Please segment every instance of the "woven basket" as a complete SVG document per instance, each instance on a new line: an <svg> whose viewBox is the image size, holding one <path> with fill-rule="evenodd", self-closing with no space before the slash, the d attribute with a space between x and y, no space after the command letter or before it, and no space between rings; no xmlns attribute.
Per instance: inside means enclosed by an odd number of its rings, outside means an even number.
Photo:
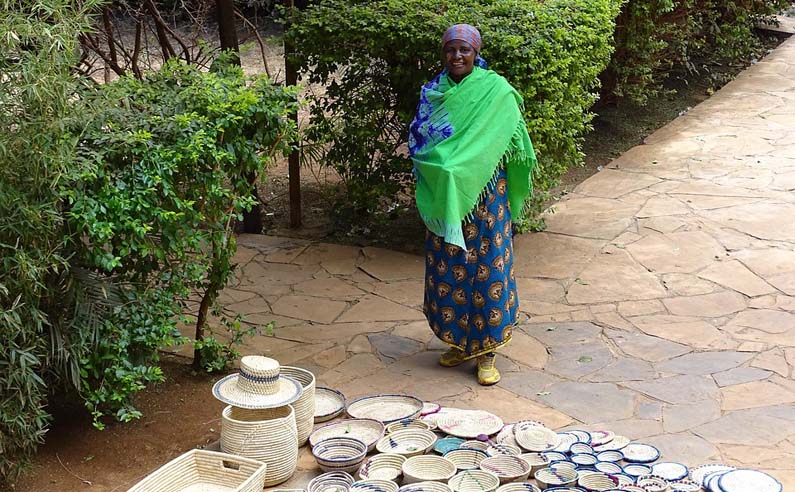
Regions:
<svg viewBox="0 0 795 492"><path fill-rule="evenodd" d="M448 459L438 456L429 455L427 456L416 456L408 458L402 467L404 479L404 484L428 481L447 481L455 475L457 471L456 465Z"/></svg>
<svg viewBox="0 0 795 492"><path fill-rule="evenodd" d="M514 428L516 440L520 446L528 451L534 452L549 451L554 449L561 443L561 436L548 428L537 426L520 426L518 423Z"/></svg>
<svg viewBox="0 0 795 492"><path fill-rule="evenodd" d="M340 392L332 388L320 387L315 387L315 409L314 422L317 423L325 422L333 419L340 415L345 410L346 400L345 396Z"/></svg>
<svg viewBox="0 0 795 492"><path fill-rule="evenodd" d="M543 490L550 487L559 486L566 486L574 484L577 480L578 474L576 471L568 469L555 469L547 467L537 471L535 474L535 479L540 488Z"/></svg>
<svg viewBox="0 0 795 492"><path fill-rule="evenodd" d="M448 481L448 485L452 488L454 492L492 492L496 490L500 484L500 480L497 476L490 472L482 470L465 470L456 475Z"/></svg>
<svg viewBox="0 0 795 492"><path fill-rule="evenodd" d="M255 460L227 454L203 450L192 450L165 464L128 490L128 492L182 492L192 490L199 490L209 492L259 492L263 489L267 466Z"/></svg>
<svg viewBox="0 0 795 492"><path fill-rule="evenodd" d="M531 465L531 469L530 476L532 477L536 471L549 465L550 461L547 457L539 453L524 453L519 456Z"/></svg>
<svg viewBox="0 0 795 492"><path fill-rule="evenodd" d="M645 475L647 476L642 476L637 479L636 484L641 487L648 492L666 492L670 490L668 481L661 477L653 475Z"/></svg>
<svg viewBox="0 0 795 492"><path fill-rule="evenodd" d="M349 416L353 418L372 418L386 424L401 420L414 419L419 417L423 407L423 402L415 397L407 395L393 394L385 394L383 395L377 395L361 397L349 403L346 410Z"/></svg>
<svg viewBox="0 0 795 492"><path fill-rule="evenodd" d="M575 454L595 454L593 448L588 444L581 442L572 444L570 448L570 453Z"/></svg>
<svg viewBox="0 0 795 492"><path fill-rule="evenodd" d="M391 453L384 453L373 456L364 462L358 472L360 478L364 480L372 479L395 480L402 475L402 466L407 458L403 455Z"/></svg>
<svg viewBox="0 0 795 492"><path fill-rule="evenodd" d="M421 482L405 485L398 490L398 492L452 492L452 489L446 484L441 482L433 481L427 482Z"/></svg>
<svg viewBox="0 0 795 492"><path fill-rule="evenodd" d="M483 441L473 440L468 440L461 444L460 448L475 449L481 450L485 452L490 446L489 444Z"/></svg>
<svg viewBox="0 0 795 492"><path fill-rule="evenodd" d="M356 471L364 460L367 452L367 445L360 440L350 437L332 437L321 441L312 447L312 453L321 469L326 472L337 471L342 471L352 473Z"/></svg>
<svg viewBox="0 0 795 492"><path fill-rule="evenodd" d="M305 445L312 431L314 424L315 402L315 394L316 382L314 374L308 370L296 367L286 366L281 366L280 373L295 380L301 384L303 391L298 400L291 404L295 411L295 415L299 446Z"/></svg>
<svg viewBox="0 0 795 492"><path fill-rule="evenodd" d="M522 481L528 478L531 470L531 466L528 462L517 456L498 455L484 459L480 464L480 468L493 473L499 477L502 483L517 481Z"/></svg>
<svg viewBox="0 0 795 492"><path fill-rule="evenodd" d="M307 492L347 492L350 488L354 481L353 477L349 474L345 472L328 472L320 475L311 480L307 486Z"/></svg>
<svg viewBox="0 0 795 492"><path fill-rule="evenodd" d="M405 419L407 420L402 420L391 423L386 426L386 433L391 433L396 431L409 429L430 430L434 430L437 426L433 423L417 419Z"/></svg>
<svg viewBox="0 0 795 492"><path fill-rule="evenodd" d="M264 486L269 487L284 482L294 474L298 459L298 439L293 407L288 406L259 410L251 410L228 406L222 412L220 444L223 452L242 456L260 461L268 465Z"/></svg>
<svg viewBox="0 0 795 492"><path fill-rule="evenodd" d="M437 439L437 435L428 430L406 429L408 430L396 431L382 438L376 445L377 451L385 453L396 453L404 455L408 457L425 454L428 450L432 448Z"/></svg>
<svg viewBox="0 0 795 492"><path fill-rule="evenodd" d="M528 482L515 482L502 485L497 489L497 492L539 492L542 490L532 483Z"/></svg>
<svg viewBox="0 0 795 492"><path fill-rule="evenodd" d="M622 473L622 468L617 463L604 461L602 462L598 462L593 466L597 471L608 474L613 474Z"/></svg>
<svg viewBox="0 0 795 492"><path fill-rule="evenodd" d="M361 480L353 483L349 492L397 492L399 487L397 483L391 480L373 479L369 479L367 480Z"/></svg>
<svg viewBox="0 0 795 492"><path fill-rule="evenodd" d="M383 438L384 432L384 426L381 422L371 419L347 419L323 425L315 429L309 437L310 446L314 446L322 440L332 437L352 437L363 441L368 447L368 452L372 451L379 439Z"/></svg>
<svg viewBox="0 0 795 492"><path fill-rule="evenodd" d="M517 456L521 454L522 450L518 447L508 444L495 444L488 447L486 451L489 456L506 455L513 456Z"/></svg>
<svg viewBox="0 0 795 492"><path fill-rule="evenodd" d="M484 450L465 448L460 448L458 449L452 450L444 454L444 457L448 459L456 465L457 469L462 470L468 470L479 469L481 462L489 456Z"/></svg>
<svg viewBox="0 0 795 492"><path fill-rule="evenodd" d="M636 478L652 474L652 469L650 466L643 464L629 464L623 467L623 473Z"/></svg>
<svg viewBox="0 0 795 492"><path fill-rule="evenodd" d="M576 454L572 454L570 458L572 462L580 466L592 466L594 465L599 461L595 455L587 453L578 453Z"/></svg>
<svg viewBox="0 0 795 492"><path fill-rule="evenodd" d="M618 480L615 478L606 474L598 472L593 472L580 476L578 480L578 485L590 491L602 491L614 489L618 486Z"/></svg>

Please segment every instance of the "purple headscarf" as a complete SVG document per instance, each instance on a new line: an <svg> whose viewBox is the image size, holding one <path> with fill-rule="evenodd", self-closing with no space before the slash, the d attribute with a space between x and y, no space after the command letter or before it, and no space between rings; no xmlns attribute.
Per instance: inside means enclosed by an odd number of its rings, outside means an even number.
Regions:
<svg viewBox="0 0 795 492"><path fill-rule="evenodd" d="M455 40L463 41L471 45L476 52L480 53L482 41L480 32L475 27L468 24L457 24L448 28L445 32L442 39L442 48L449 42Z"/></svg>

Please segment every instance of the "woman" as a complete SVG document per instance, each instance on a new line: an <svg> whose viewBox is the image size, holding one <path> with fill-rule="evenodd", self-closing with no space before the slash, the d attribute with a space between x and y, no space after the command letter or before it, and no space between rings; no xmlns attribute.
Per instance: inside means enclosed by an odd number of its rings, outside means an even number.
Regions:
<svg viewBox="0 0 795 492"><path fill-rule="evenodd" d="M452 367L477 357L478 382L483 385L495 384L501 379L494 363L496 350L510 340L519 315L514 273L512 243L512 221L521 218L525 201L531 191L531 181L536 159L521 113L522 98L503 77L485 68L485 61L480 57L481 37L477 29L467 23L449 27L442 39L443 71L422 88L416 116L410 127L409 147L417 180L416 197L419 212L426 225L426 269L424 311L434 334L451 347L440 358L440 365Z"/></svg>

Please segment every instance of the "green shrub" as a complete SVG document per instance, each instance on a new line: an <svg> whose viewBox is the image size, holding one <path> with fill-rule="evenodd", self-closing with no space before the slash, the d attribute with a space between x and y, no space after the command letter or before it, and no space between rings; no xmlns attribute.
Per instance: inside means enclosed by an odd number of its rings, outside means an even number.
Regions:
<svg viewBox="0 0 795 492"><path fill-rule="evenodd" d="M404 147L421 86L441 68L439 43L443 32L451 23L466 22L481 28L484 42L483 55L493 69L507 78L525 98L525 117L542 165L537 181L541 191L551 186L562 172L582 158L578 147L591 119L589 109L597 97L598 77L609 61L614 23L621 3L617 0L552 0L543 2L523 0L323 0L305 11L296 14L287 35L297 48L296 60L304 80L325 86L322 94L314 98L311 110L311 128L307 131L305 143L319 162L336 168L347 186L346 205L356 212L375 211L378 203L404 185L412 168Z"/></svg>
<svg viewBox="0 0 795 492"><path fill-rule="evenodd" d="M205 316L233 272L232 258L236 248L233 232L234 221L253 204L252 189L246 176L262 172L276 154L287 151L295 136L295 128L286 115L295 109L295 90L273 85L266 77L246 78L239 66L220 63L221 71L208 73L173 60L157 72L140 80L127 76L85 96L85 106L95 110L90 127L83 130L72 180L62 193L68 206L67 223L77 238L73 262L98 274L117 288L122 301L92 326L94 342L81 358L86 404L97 420L112 410L121 421L139 416L130 397L148 383L163 379L156 364L157 349L180 338L176 325L184 308L182 302L195 290L206 294L202 302ZM197 354L226 354L222 350L208 351L205 347L218 347L200 333ZM205 360L205 368L220 369L218 360Z"/></svg>
<svg viewBox="0 0 795 492"><path fill-rule="evenodd" d="M610 67L605 76L605 90L642 104L650 97L659 93L666 78L675 70L687 70L691 71L709 70L711 64L748 58L759 48L759 43L752 30L757 22L783 9L789 2L785 0L729 0L718 2L711 0L629 0L625 5L617 21L616 38L616 47Z"/></svg>

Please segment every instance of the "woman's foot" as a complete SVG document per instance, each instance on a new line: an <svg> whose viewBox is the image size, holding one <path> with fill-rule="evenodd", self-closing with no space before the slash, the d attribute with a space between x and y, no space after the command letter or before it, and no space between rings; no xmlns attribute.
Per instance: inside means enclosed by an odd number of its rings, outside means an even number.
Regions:
<svg viewBox="0 0 795 492"><path fill-rule="evenodd" d="M439 362L441 366L448 367L454 367L464 363L467 359L466 353L456 347L452 347L449 349L440 356Z"/></svg>
<svg viewBox="0 0 795 492"><path fill-rule="evenodd" d="M496 354L490 353L478 357L477 362L477 375L479 384L486 386L493 385L500 381L501 376L495 365Z"/></svg>

